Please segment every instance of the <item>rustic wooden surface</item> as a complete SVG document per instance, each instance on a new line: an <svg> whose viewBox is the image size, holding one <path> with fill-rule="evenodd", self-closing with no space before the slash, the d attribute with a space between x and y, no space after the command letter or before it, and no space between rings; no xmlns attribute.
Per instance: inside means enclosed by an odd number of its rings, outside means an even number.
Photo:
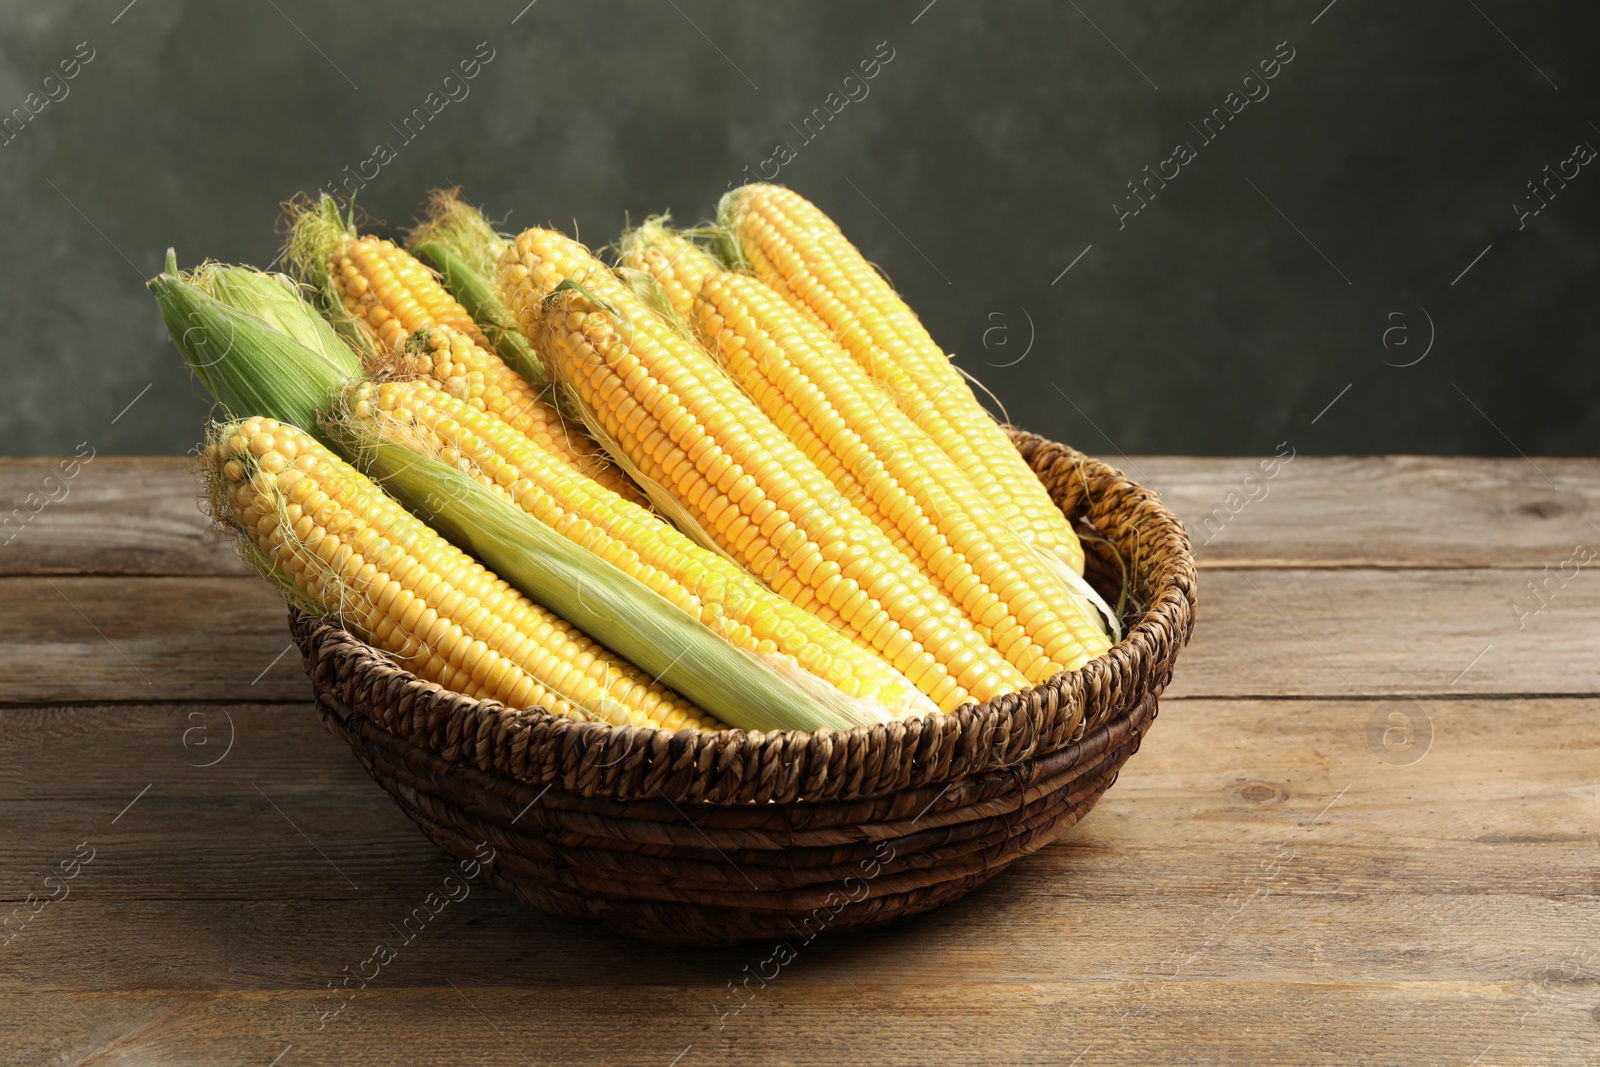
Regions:
<svg viewBox="0 0 1600 1067"><path fill-rule="evenodd" d="M411 826L315 719L278 600L206 532L183 461L94 459L0 550L0 894L0 1064L646 1064L1180 1063L1554 1065L1600 1063L1600 575L1568 562L1579 545L1600 553L1600 460L1296 459L1282 469L1267 493L1201 533L1201 622L1146 745L1085 823L961 902L895 927L815 942L739 1009L729 990L769 949L667 950L534 912L480 886L436 916L337 1016L327 987L355 969L455 867ZM1114 461L1153 486L1198 530L1255 461L1134 457ZM0 504L16 507L51 473L46 461L0 461Z"/></svg>

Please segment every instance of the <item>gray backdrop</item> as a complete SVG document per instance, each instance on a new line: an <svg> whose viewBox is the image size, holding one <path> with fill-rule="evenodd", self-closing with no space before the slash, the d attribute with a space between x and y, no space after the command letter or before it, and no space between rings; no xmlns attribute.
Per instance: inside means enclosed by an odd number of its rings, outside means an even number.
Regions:
<svg viewBox="0 0 1600 1067"><path fill-rule="evenodd" d="M893 279L943 343L992 388L1014 421L1092 451L1268 454L1283 440L1302 452L1594 453L1600 421L1596 293L1600 168L1577 145L1600 147L1594 66L1600 6L1503 0L991 3L741 4L695 0L322 3L305 0L0 3L0 112L13 115L0 156L7 220L0 232L0 306L6 325L0 454L68 453L85 440L102 453L183 453L198 439L208 406L168 343L143 284L172 244L186 267L205 257L265 264L275 257L278 202L360 168L381 141L395 151L358 197L391 231L411 222L428 187L451 183L514 226L553 221L597 245L615 239L625 220L669 208L683 221L705 216L731 180L764 170L819 202ZM444 81L476 52L490 58L470 81ZM893 55L862 80L860 63Z"/></svg>

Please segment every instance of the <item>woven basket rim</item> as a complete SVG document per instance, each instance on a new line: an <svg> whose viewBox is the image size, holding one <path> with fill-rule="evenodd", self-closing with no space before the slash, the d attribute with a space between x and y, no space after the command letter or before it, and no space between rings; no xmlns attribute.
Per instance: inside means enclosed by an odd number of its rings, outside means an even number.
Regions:
<svg viewBox="0 0 1600 1067"><path fill-rule="evenodd" d="M1123 640L1084 667L1023 690L943 714L834 732L675 731L580 721L539 708L519 709L463 696L418 678L334 622L290 611L291 628L310 672L318 661L335 660L336 689L351 706L383 708L382 726L442 755L535 785L552 784L588 796L720 803L844 799L957 780L970 774L1003 769L1071 744L1166 687L1177 652L1190 637L1196 604L1196 573L1187 533L1154 491L1131 481L1118 469L1032 433L1007 430L1068 517L1085 518L1128 559L1133 592L1145 605L1126 625Z"/></svg>

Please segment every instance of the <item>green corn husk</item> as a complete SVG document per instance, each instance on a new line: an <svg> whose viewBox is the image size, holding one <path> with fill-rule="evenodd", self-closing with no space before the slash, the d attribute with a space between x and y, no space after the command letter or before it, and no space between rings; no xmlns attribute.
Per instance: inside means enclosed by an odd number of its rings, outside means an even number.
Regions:
<svg viewBox="0 0 1600 1067"><path fill-rule="evenodd" d="M359 357L324 318L308 302L300 284L286 275L264 272L248 267L222 265L208 262L183 277L186 281L231 307L254 315L323 357L346 377L360 376L363 371Z"/></svg>
<svg viewBox="0 0 1600 1067"><path fill-rule="evenodd" d="M433 264L448 290L476 320L503 360L534 386L545 386L551 381L547 367L518 328L513 315L501 299L494 281L498 258L508 243L478 210L461 199L455 190L435 190L430 199L430 217L407 236L409 251Z"/></svg>
<svg viewBox="0 0 1600 1067"><path fill-rule="evenodd" d="M302 195L284 205L290 219L284 247L284 257L297 277L316 295L316 304L338 335L370 358L381 354L371 330L349 313L328 270L328 262L346 243L359 237L354 221L355 211L352 203L348 215L340 211L337 201L324 192L314 203Z"/></svg>
<svg viewBox="0 0 1600 1067"><path fill-rule="evenodd" d="M318 416L352 373L264 319L207 294L184 278L177 269L175 255L169 250L166 269L147 283L156 298L171 339L201 382L233 419L260 415L303 428L336 449L338 445L319 431ZM259 298L273 282L264 274L252 280L239 276L233 289L251 288ZM268 296L277 306L278 319L292 318L281 303ZM302 322L295 332L313 331Z"/></svg>
<svg viewBox="0 0 1600 1067"><path fill-rule="evenodd" d="M346 443L364 471L412 512L510 584L725 723L744 730L844 730L888 719L868 713L865 702L851 700L823 681L798 670L785 670L729 643L653 590L536 520L471 477L441 461L381 440L352 438ZM348 423L332 432L349 434Z"/></svg>

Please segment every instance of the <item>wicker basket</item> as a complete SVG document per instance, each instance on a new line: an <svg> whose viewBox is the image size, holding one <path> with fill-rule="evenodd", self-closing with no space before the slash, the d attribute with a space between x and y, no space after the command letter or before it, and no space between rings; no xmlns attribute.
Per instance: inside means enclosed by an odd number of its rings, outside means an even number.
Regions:
<svg viewBox="0 0 1600 1067"><path fill-rule="evenodd" d="M951 901L1062 834L1088 811L1138 747L1193 624L1197 580L1186 533L1153 494L1104 464L1034 435L1015 432L1015 442L1067 514L1087 521L1119 550L1131 580L1127 635L1109 654L1043 685L950 714L835 733L707 733L612 727L467 699L416 678L335 625L291 615L324 725L347 741L370 774L433 841L459 857L494 855L481 869L492 884L545 911L594 919L660 943L727 944L754 938L810 938L821 932L883 923ZM1090 541L1088 575L1102 590L1118 588L1122 573L1114 555Z"/></svg>

